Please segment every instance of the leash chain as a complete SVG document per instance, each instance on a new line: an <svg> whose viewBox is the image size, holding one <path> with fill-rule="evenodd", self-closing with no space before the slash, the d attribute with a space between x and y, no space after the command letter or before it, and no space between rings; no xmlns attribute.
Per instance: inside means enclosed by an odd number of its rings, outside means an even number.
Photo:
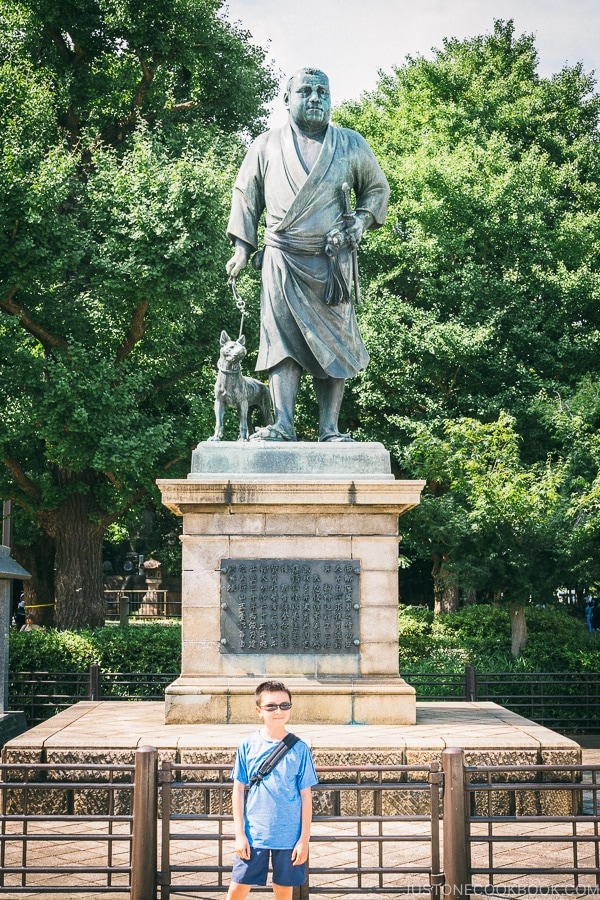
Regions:
<svg viewBox="0 0 600 900"><path fill-rule="evenodd" d="M245 317L249 315L246 311L246 301L237 293L236 286L236 281L235 277L229 278L229 283L232 289L233 296L235 301L236 307L241 313L240 329L238 339L239 340L243 333L243 326Z"/></svg>

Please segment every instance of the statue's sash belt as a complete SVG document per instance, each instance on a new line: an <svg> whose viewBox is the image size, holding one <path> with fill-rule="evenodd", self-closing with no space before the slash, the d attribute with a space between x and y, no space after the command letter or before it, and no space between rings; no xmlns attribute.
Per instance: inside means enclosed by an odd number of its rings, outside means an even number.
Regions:
<svg viewBox="0 0 600 900"><path fill-rule="evenodd" d="M290 235L286 233L279 233L266 229L264 236L264 242L266 246L272 247L283 251L301 255L312 256L317 256L325 253L325 238L308 238L300 236L296 237Z"/></svg>
<svg viewBox="0 0 600 900"><path fill-rule="evenodd" d="M280 233L265 229L264 242L265 246L271 247L288 253L306 256L316 256L325 255L326 242L324 238L295 237L285 233ZM338 254L334 256L327 256L329 267L327 285L324 299L325 305L334 305L350 301L351 293L338 259Z"/></svg>

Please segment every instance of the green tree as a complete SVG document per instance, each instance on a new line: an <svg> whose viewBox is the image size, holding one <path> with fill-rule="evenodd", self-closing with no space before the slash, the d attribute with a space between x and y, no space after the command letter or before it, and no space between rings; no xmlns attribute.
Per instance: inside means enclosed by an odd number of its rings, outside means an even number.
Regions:
<svg viewBox="0 0 600 900"><path fill-rule="evenodd" d="M225 239L223 235L230 181L240 153L239 133L256 134L276 84L263 63L263 52L250 44L247 34L219 17L220 0L56 0L0 0L0 401L2 405L0 494L14 501L55 547L56 624L64 629L103 622L101 552L104 530L151 489L156 476L180 474L179 461L188 459L190 448L208 429L206 402L217 331L223 326Z"/></svg>
<svg viewBox="0 0 600 900"><path fill-rule="evenodd" d="M467 597L476 596L510 604L513 655L519 656L526 643L527 634L524 609L530 601L542 602L552 595L564 572L564 561L556 542L556 532L564 513L563 487L564 468L554 462L524 465L521 459L520 441L510 417L502 414L496 422L483 424L472 418L446 422L443 438L439 438L423 423L405 454L406 465L428 479L420 507L414 511L408 539L419 554L428 553L433 561L435 614L456 611L460 592Z"/></svg>
<svg viewBox="0 0 600 900"><path fill-rule="evenodd" d="M476 496L457 487L436 493L438 465L410 451L411 442L431 442L431 457L441 449L452 456L453 426L472 419L474 428L491 426L508 416L519 450L516 478L523 489L548 477L552 493L560 490L550 477L553 464L559 471L569 452L539 401L541 394L564 401L576 392L582 379L600 368L600 146L597 127L600 102L592 79L578 64L547 79L539 77L533 37L515 35L512 22L496 22L491 34L462 41L448 39L431 59L413 58L382 79L375 91L338 110L338 121L361 132L373 146L391 183L391 202L386 227L367 236L360 260L365 287L361 323L371 355L371 365L356 381L346 407L351 424L362 439L385 441L401 474L427 478L431 546L442 547L448 532L460 571L476 570L482 558L492 569L504 551L514 554L513 572L498 572L496 589L506 591L510 580L524 594L538 552L504 531L502 506L492 501L494 543L486 548L465 533ZM564 501L553 521L558 531L549 545L564 545L571 524ZM402 521L407 537L419 528L417 511ZM503 490L510 506L511 482L508 478ZM439 575L440 559L432 554L435 577Z"/></svg>
<svg viewBox="0 0 600 900"><path fill-rule="evenodd" d="M589 374L582 379L576 390L566 398L542 392L538 399L538 410L564 460L564 480L562 489L566 508L566 528L560 533L561 551L567 558L570 575L569 587L577 586L582 594L592 592L597 595L600 590L600 560L598 556L598 542L600 538L600 382L596 374Z"/></svg>

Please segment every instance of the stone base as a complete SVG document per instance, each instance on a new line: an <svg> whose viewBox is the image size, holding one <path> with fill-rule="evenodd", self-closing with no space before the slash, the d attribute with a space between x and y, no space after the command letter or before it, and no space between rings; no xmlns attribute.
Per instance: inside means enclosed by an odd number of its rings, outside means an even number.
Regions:
<svg viewBox="0 0 600 900"><path fill-rule="evenodd" d="M28 810L50 815L87 814L99 804L107 802L105 792L90 791L90 771L64 768L66 764L133 764L137 748L152 746L158 749L159 763L170 761L182 769L199 764L232 765L239 741L261 726L252 706L247 699L245 724L214 725L202 724L165 725L162 702L82 701L7 743L3 751L4 763L30 763L29 778L35 782L35 763L51 765L51 780L84 781L82 788L54 793L51 800L46 792L27 787ZM581 749L575 742L490 702L417 703L417 725L335 725L302 723L295 703L289 728L310 745L316 766L422 766L440 760L443 749L463 748L466 765L553 766L552 781L570 781L570 774L560 767L581 764ZM545 792L523 789L511 795L494 791L491 810L498 815L572 815L572 793L558 789ZM421 789L383 793L382 810L387 815L430 815L430 798ZM180 794L177 811L187 815L230 810L220 791L194 791ZM315 810L318 815L356 815L356 796L353 791L315 790ZM15 815L22 814L23 792L16 788L7 792L7 808ZM129 792L116 792L114 809L126 815L131 813ZM361 797L361 816L375 813L375 795L365 790ZM515 771L509 778L517 782L534 780L532 770ZM357 780L353 772L326 775L327 781ZM488 815L487 794L474 803L479 815Z"/></svg>
<svg viewBox="0 0 600 900"><path fill-rule="evenodd" d="M335 481L356 478L360 480L393 481L390 464L390 455L383 444L375 442L327 443L294 442L286 443L258 441L238 442L206 442L199 443L192 454L191 472L188 476L189 480L231 479L237 481L318 481L322 478Z"/></svg>
<svg viewBox="0 0 600 900"><path fill-rule="evenodd" d="M491 702L453 702L417 702L417 725L337 725L307 724L302 722L295 703L289 728L310 745L317 765L372 764L418 765L441 759L441 751L447 748L462 748L468 765L576 765L581 763L581 749L576 742ZM205 762L231 763L240 740L261 726L253 707L247 708L244 724L230 725L189 724L176 726L164 724L164 703L149 701L81 701L8 742L3 751L3 762L84 763L133 763L136 748L151 745L159 750L161 760L169 759L184 765Z"/></svg>
<svg viewBox="0 0 600 900"><path fill-rule="evenodd" d="M317 724L362 725L414 725L416 721L415 689L400 678L362 678L352 679L285 677L281 678L292 693L294 717L301 721ZM253 709L254 690L259 680L246 678L182 677L168 686L165 692L165 720L168 725L199 723L222 724L242 724L248 721L249 711Z"/></svg>

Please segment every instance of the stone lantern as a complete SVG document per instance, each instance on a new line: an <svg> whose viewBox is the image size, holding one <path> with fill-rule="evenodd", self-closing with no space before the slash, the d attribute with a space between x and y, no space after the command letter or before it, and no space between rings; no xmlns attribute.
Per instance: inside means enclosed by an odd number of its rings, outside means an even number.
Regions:
<svg viewBox="0 0 600 900"><path fill-rule="evenodd" d="M139 611L141 615L152 616L159 615L159 600L157 591L161 582L161 563L153 559L144 561L143 566L147 590L143 597L141 606Z"/></svg>

